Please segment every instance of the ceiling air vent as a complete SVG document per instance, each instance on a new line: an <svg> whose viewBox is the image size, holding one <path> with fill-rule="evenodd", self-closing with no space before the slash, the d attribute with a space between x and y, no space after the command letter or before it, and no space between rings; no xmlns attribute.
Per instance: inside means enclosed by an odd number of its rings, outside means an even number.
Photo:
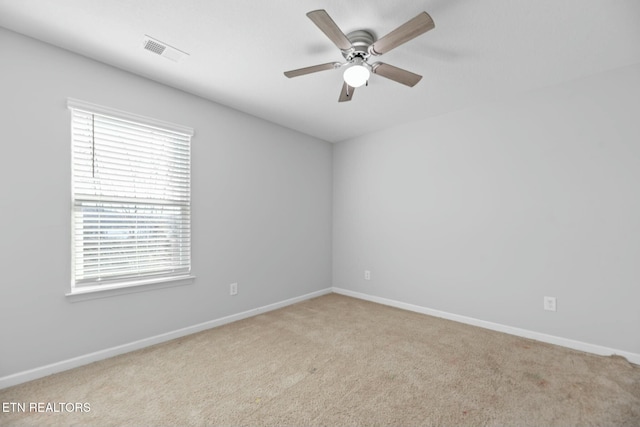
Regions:
<svg viewBox="0 0 640 427"><path fill-rule="evenodd" d="M187 53L179 50L165 43L146 35L143 42L143 47L144 49L166 58L175 62L180 61L184 57L190 55Z"/></svg>

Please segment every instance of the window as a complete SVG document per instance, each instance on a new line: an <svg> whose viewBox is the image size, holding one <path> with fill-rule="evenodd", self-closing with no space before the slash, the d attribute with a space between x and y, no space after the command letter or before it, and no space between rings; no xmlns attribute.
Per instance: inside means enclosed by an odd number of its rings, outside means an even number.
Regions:
<svg viewBox="0 0 640 427"><path fill-rule="evenodd" d="M191 273L190 216L190 141L194 131L190 129L70 99L68 103L71 113L72 159L72 293L151 284L189 278Z"/></svg>

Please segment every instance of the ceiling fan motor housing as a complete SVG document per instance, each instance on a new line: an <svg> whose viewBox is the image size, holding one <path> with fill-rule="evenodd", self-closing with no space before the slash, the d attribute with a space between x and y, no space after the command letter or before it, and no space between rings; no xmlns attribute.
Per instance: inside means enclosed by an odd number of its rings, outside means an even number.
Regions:
<svg viewBox="0 0 640 427"><path fill-rule="evenodd" d="M370 55L369 48L374 42L374 36L369 32L365 30L357 30L346 35L352 45L352 48L346 51L342 51L343 55L348 62L352 63L359 59L357 62L366 62Z"/></svg>

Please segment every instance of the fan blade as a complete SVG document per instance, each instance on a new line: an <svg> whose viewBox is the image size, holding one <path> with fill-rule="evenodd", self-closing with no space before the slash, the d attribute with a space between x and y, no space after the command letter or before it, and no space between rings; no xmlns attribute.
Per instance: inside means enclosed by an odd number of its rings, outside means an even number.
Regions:
<svg viewBox="0 0 640 427"><path fill-rule="evenodd" d="M284 75L289 78L295 77L312 73L326 70L335 69L341 64L337 62L328 63L307 67L298 69L284 72Z"/></svg>
<svg viewBox="0 0 640 427"><path fill-rule="evenodd" d="M374 55L381 55L436 27L430 15L425 12L423 12L407 22L373 43L369 49L370 53Z"/></svg>
<svg viewBox="0 0 640 427"><path fill-rule="evenodd" d="M372 69L373 73L377 74L402 84L412 87L414 86L421 80L422 76L413 73L408 71L388 64L382 63L377 63L372 65Z"/></svg>
<svg viewBox="0 0 640 427"><path fill-rule="evenodd" d="M306 14L330 40L341 50L349 50L352 46L349 40L328 14L325 10L315 10Z"/></svg>
<svg viewBox="0 0 640 427"><path fill-rule="evenodd" d="M348 86L349 85L345 82L344 81L343 85L339 98L339 102L342 102L349 101L352 99L355 88Z"/></svg>

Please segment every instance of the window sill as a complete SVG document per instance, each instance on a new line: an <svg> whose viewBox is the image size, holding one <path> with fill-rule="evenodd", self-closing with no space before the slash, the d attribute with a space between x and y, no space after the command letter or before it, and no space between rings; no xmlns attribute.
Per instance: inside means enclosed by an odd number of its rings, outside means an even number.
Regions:
<svg viewBox="0 0 640 427"><path fill-rule="evenodd" d="M95 299L153 290L193 284L196 276L187 275L184 276L128 282L109 285L104 285L88 286L72 288L71 292L65 294L69 302L77 302Z"/></svg>

